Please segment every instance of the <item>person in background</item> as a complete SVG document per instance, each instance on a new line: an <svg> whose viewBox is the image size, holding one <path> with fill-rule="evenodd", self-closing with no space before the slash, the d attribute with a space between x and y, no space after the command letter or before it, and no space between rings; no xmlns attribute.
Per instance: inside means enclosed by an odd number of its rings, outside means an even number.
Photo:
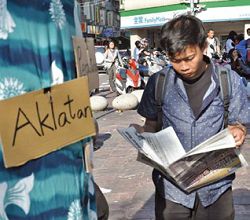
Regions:
<svg viewBox="0 0 250 220"><path fill-rule="evenodd" d="M110 41L108 45L107 49L104 54L105 68L107 71L107 73L109 76L110 91L112 92L116 92L116 87L114 81L115 83L115 75L118 65L123 66L123 63L121 57L117 48L115 48L115 43L112 41Z"/></svg>
<svg viewBox="0 0 250 220"><path fill-rule="evenodd" d="M140 41L138 39L135 43L135 47L133 51L133 54L132 59L133 59L137 62L139 58L139 55L141 51L141 46L142 46Z"/></svg>
<svg viewBox="0 0 250 220"><path fill-rule="evenodd" d="M228 54L230 50L231 49L235 47L235 43L237 35L238 34L234 31L230 31L227 38L225 46L225 52Z"/></svg>
<svg viewBox="0 0 250 220"><path fill-rule="evenodd" d="M247 34L246 39L247 37L246 42L246 63L249 68L250 66L250 28L249 28L246 30Z"/></svg>
<svg viewBox="0 0 250 220"><path fill-rule="evenodd" d="M250 28L247 28L246 32L247 34L247 38L250 38Z"/></svg>
<svg viewBox="0 0 250 220"><path fill-rule="evenodd" d="M245 62L246 62L247 52L247 42L248 41L244 40L244 36L243 34L239 34L238 36L237 34L236 41L236 45L235 47L240 54L241 55L241 59Z"/></svg>
<svg viewBox="0 0 250 220"><path fill-rule="evenodd" d="M238 50L234 48L229 51L229 56L231 69L238 73L242 78L243 82L245 86L247 85L247 81L250 81L250 68L242 59L241 55L238 51Z"/></svg>
<svg viewBox="0 0 250 220"><path fill-rule="evenodd" d="M138 63L144 66L147 66L147 61L146 61L149 56L150 58L151 52L150 54L148 40L145 38L144 37L141 41L141 49L139 55Z"/></svg>
<svg viewBox="0 0 250 220"><path fill-rule="evenodd" d="M190 15L182 15L169 21L162 27L161 36L161 45L168 53L171 65L169 70L165 69L165 74L169 74L162 107L162 116L163 128L172 126L178 137L186 152L224 129L225 123L223 101L220 96L220 92L218 76L213 63L207 56L203 55L207 45L206 34L202 23L197 17ZM234 212L232 192L232 182L236 175L233 174L215 183L210 184L190 193L185 192L175 185L164 175L159 170L153 169L153 181L155 185L155 212L156 220L209 220L213 219L222 220L234 220ZM243 125L249 121L249 112L246 92L239 76L234 71L230 70L232 91L232 95L229 106L228 123L227 127L234 138L235 142L238 147L242 145L246 136L246 127ZM130 124L136 128L138 132L156 132L158 125L158 108L155 97L155 87L157 78L160 73L156 73L149 78L140 103L138 109L138 113L146 119L145 124L142 126L135 124Z"/></svg>
<svg viewBox="0 0 250 220"><path fill-rule="evenodd" d="M231 67L231 69L238 73L240 76L244 76L244 73L242 68L241 67L240 62L239 62L241 58L241 54L239 53L237 49L233 48L229 51L228 57L229 56L230 61L229 63Z"/></svg>
<svg viewBox="0 0 250 220"><path fill-rule="evenodd" d="M149 45L148 40L145 38L144 37L141 41L141 45L143 45L141 47L142 49L139 55L140 56L144 56L142 57L149 56L150 56Z"/></svg>
<svg viewBox="0 0 250 220"><path fill-rule="evenodd" d="M209 31L207 33L207 46L205 54L210 58L220 59L219 58L220 54L220 43L218 38L214 36L214 31L213 29L209 29Z"/></svg>

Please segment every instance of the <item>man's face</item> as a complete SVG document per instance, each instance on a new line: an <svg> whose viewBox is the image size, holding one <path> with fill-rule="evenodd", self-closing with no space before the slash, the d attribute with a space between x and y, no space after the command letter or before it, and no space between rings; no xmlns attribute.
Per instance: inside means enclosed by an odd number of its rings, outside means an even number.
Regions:
<svg viewBox="0 0 250 220"><path fill-rule="evenodd" d="M214 36L214 31L212 30L210 30L207 35L208 37L212 39Z"/></svg>
<svg viewBox="0 0 250 220"><path fill-rule="evenodd" d="M195 45L196 46L188 46L185 50L181 52L176 54L174 57L170 58L170 60L176 72L182 76L183 78L191 80L196 78L200 76L203 71L205 70L206 64L203 60L203 51L199 46Z"/></svg>
<svg viewBox="0 0 250 220"><path fill-rule="evenodd" d="M250 28L248 28L247 31L247 35L250 36Z"/></svg>

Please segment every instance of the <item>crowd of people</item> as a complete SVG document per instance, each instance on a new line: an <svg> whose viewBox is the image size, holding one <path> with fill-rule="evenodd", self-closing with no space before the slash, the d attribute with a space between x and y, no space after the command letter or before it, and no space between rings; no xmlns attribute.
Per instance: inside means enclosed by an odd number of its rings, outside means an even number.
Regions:
<svg viewBox="0 0 250 220"><path fill-rule="evenodd" d="M227 37L227 39L223 46L218 37L215 36L215 31L211 28L207 30L206 37L206 47L203 53L211 59L218 63L225 65L233 70L239 74L242 78L246 85L250 78L250 39L245 40L243 34L238 34L234 31L230 31ZM142 39L135 41L135 46L131 54L131 58L135 60L143 73L143 66L148 66L148 58L153 59L156 57L163 56L165 63L163 63L167 65L171 62L168 62L168 54L165 50L165 48L152 48L150 47L148 39L142 37ZM115 78L115 74L118 67L123 65L119 51L115 46L114 42L112 40L108 45L105 53L106 69L109 76L110 91L117 91L114 84ZM250 28L248 31L250 35Z"/></svg>
<svg viewBox="0 0 250 220"><path fill-rule="evenodd" d="M209 29L207 33L207 47L204 53L211 59L212 59L222 64L228 64L227 66L229 67L236 72L242 77L245 84L250 80L250 62L248 53L250 53L250 38L248 39L244 39L244 35L242 34L238 34L234 31L230 31L229 33L226 41L224 47L222 47L220 42L218 38L214 36L215 33L213 29ZM250 28L248 31L250 37Z"/></svg>

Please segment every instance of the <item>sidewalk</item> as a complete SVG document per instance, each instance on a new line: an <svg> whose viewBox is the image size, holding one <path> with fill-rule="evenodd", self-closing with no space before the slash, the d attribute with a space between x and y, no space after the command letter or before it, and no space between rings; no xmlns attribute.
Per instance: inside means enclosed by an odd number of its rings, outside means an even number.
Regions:
<svg viewBox="0 0 250 220"><path fill-rule="evenodd" d="M116 129L122 127L126 127L131 123L143 124L142 118L137 114L136 110L131 110L122 112L118 112L109 107L108 110L95 113L99 126L100 134L98 142L104 141L99 150L95 151L94 158L95 165L94 172L94 177L97 184L105 190L111 189L111 191L105 194L110 210L109 220L124 220L128 219L139 220L154 220L154 188L151 177L152 168L148 166L136 161L137 151L124 140L118 133ZM235 209L236 209L236 216L235 220L250 220L250 168L242 168L237 171L237 177L233 185ZM242 149L244 155L249 164L250 162L250 135ZM101 95L105 95L110 103L113 98L113 94L106 92Z"/></svg>

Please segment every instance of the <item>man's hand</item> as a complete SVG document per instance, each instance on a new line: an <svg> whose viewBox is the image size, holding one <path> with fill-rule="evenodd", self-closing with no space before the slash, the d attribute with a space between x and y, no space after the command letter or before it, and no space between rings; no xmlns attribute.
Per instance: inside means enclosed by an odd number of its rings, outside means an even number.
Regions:
<svg viewBox="0 0 250 220"><path fill-rule="evenodd" d="M157 122L158 121L151 120L146 118L145 124L142 126L141 126L137 124L131 124L129 125L135 127L135 129L136 129L138 133L148 132L152 132L152 133L156 132Z"/></svg>
<svg viewBox="0 0 250 220"><path fill-rule="evenodd" d="M143 133L144 131L144 127L137 124L130 124L129 127L133 126L136 130L138 133Z"/></svg>
<svg viewBox="0 0 250 220"><path fill-rule="evenodd" d="M228 125L228 128L230 132L233 136L236 143L236 147L240 147L244 142L246 135L246 130L245 126L244 126L240 124L235 124L237 125Z"/></svg>

